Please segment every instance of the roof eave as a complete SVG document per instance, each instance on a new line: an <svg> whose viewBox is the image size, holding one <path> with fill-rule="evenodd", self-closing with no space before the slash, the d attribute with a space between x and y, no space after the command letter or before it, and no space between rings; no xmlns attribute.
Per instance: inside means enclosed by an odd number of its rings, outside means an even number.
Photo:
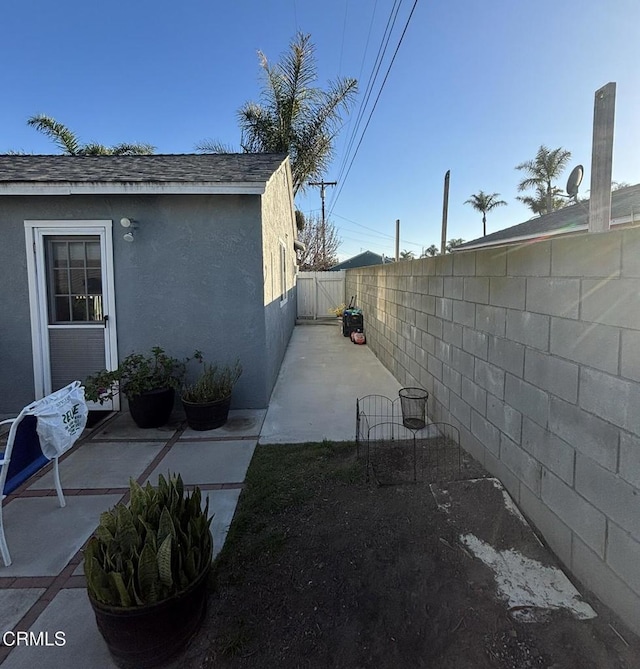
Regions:
<svg viewBox="0 0 640 669"><path fill-rule="evenodd" d="M0 184L0 195L28 196L93 195L178 195L201 194L224 195L260 195L264 194L266 186L265 182L36 182L6 182Z"/></svg>
<svg viewBox="0 0 640 669"><path fill-rule="evenodd" d="M532 234L508 237L487 242L481 242L452 248L450 252L461 252L486 248L490 248L531 241L542 240L552 237L571 234L577 232L581 232L588 231L588 224L573 225L570 229L564 228ZM610 227L639 223L639 219L634 215L619 217L611 220Z"/></svg>
<svg viewBox="0 0 640 669"><path fill-rule="evenodd" d="M571 230L561 229L535 234L523 235L499 239L492 241L466 245L462 247L453 247L451 250L452 253L507 245L512 244L545 239L552 236L565 235L572 232L581 231L588 229L587 225L580 225L571 228Z"/></svg>

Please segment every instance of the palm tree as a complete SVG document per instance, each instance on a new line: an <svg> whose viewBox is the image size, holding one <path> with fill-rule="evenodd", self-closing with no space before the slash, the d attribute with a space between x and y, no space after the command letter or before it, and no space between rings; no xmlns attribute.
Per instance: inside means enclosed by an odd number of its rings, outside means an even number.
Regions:
<svg viewBox="0 0 640 669"><path fill-rule="evenodd" d="M259 52L260 64L265 76L261 103L247 102L238 111L242 150L249 153L264 152L288 153L291 160L294 194L303 190L308 180L320 178L326 171L332 158L334 140L340 128L342 112L348 113L354 102L357 91L356 79L346 78L330 82L327 91L313 86L317 76L314 49L308 34L298 33L291 43L289 51L283 55L281 62L271 66L263 53ZM218 142L206 140L196 145L196 150L205 153L220 153L229 151L229 147Z"/></svg>
<svg viewBox="0 0 640 669"><path fill-rule="evenodd" d="M413 251L408 250L404 250L400 252L400 260L409 260L413 259L415 255Z"/></svg>
<svg viewBox="0 0 640 669"><path fill-rule="evenodd" d="M543 215L547 213L548 209L548 202L546 189L543 187L537 187L535 196L517 196L517 199L523 203L536 215ZM564 207L566 203L562 198L556 195L562 191L558 188L554 187L552 190L552 210L556 210Z"/></svg>
<svg viewBox="0 0 640 669"><path fill-rule="evenodd" d="M483 231L483 236L486 236L486 213L499 206L506 206L508 202L498 199L499 193L488 194L481 190L476 194L471 195L469 199L465 201L465 204L470 204L477 211L482 213Z"/></svg>
<svg viewBox="0 0 640 669"><path fill-rule="evenodd" d="M464 243L465 240L461 238L453 238L446 243L446 252L451 252L452 249L459 246Z"/></svg>
<svg viewBox="0 0 640 669"><path fill-rule="evenodd" d="M433 244L426 249L424 251L421 257L433 257L439 254L439 250L438 247Z"/></svg>
<svg viewBox="0 0 640 669"><path fill-rule="evenodd" d="M67 155L144 155L154 153L156 147L145 143L124 143L109 147L95 143L81 144L76 134L63 124L48 116L39 114L29 118L26 124L35 128L51 139Z"/></svg>
<svg viewBox="0 0 640 669"><path fill-rule="evenodd" d="M560 147L550 151L546 146L541 145L534 159L522 163L515 168L530 175L519 183L518 191L524 191L532 188L536 189L537 196L533 199L529 196L517 198L526 204L536 213L549 213L565 204L561 198L555 197L562 190L553 185L553 181L557 179L562 173L571 156L571 152ZM541 197L544 197L544 212L536 211L532 205L533 202L540 204Z"/></svg>

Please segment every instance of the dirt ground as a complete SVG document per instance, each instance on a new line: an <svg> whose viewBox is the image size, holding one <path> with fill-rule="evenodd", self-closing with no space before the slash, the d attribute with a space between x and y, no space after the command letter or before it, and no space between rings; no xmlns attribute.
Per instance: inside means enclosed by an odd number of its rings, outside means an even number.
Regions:
<svg viewBox="0 0 640 669"><path fill-rule="evenodd" d="M599 616L582 621L566 610L545 611L513 606L498 592L494 572L466 548L460 537L469 531L498 547L516 547L531 558L553 566L554 558L505 506L502 493L493 485L473 485L464 481L488 474L467 456L453 472L459 483L430 485L439 472L427 471L423 460L416 469L418 482L379 486L375 470L367 481L363 458L357 459L355 445L322 444L301 446L266 446L257 448L231 532L215 567L213 592L204 626L181 662L182 666L214 668L267 667L429 668L580 669L632 668L640 666L640 641L609 610L581 589L581 594ZM413 453L403 453L395 464L377 462L386 478L412 478ZM524 622L529 612L537 622Z"/></svg>

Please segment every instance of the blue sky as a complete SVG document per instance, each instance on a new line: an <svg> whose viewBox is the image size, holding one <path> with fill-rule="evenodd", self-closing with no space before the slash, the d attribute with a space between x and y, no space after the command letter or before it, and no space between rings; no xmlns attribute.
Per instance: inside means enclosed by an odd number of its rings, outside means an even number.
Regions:
<svg viewBox="0 0 640 669"><path fill-rule="evenodd" d="M393 255L396 218L401 220L401 247L417 254L432 243L439 245L444 173L451 169L448 238L475 239L482 234L481 217L463 202L476 191L497 192L510 204L488 214L488 233L528 220L530 212L515 199L520 176L514 166L534 156L540 144L569 149L573 155L568 171L579 162L586 168L581 194L589 189L594 92L607 82L617 81L613 179L621 182L640 183L640 70L637 52L638 0L540 0L535 3L468 0L419 1L354 161L352 155L415 0L401 1L389 45L351 152L346 151L394 2L390 0L237 0L233 2L141 0L112 0L103 4L81 0L7 2L2 10L0 56L4 65L0 73L0 151L56 152L52 143L25 124L28 116L44 112L69 126L84 140L110 144L139 140L156 145L158 153L189 153L205 137L239 146L236 111L243 102L259 98L260 78L257 49L276 62L298 30L311 33L316 49L320 84L341 75L359 78L361 95L336 144L336 158L325 179L331 182L343 174L337 189L327 189L327 205L342 240L340 257L348 257L366 249ZM305 213L320 209L319 190L311 189L296 202Z"/></svg>

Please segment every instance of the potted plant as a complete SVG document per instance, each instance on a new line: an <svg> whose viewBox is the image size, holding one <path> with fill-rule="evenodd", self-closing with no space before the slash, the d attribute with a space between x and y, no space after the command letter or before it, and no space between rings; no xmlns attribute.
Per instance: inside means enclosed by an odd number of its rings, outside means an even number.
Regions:
<svg viewBox="0 0 640 669"><path fill-rule="evenodd" d="M161 347L156 346L151 349L150 355L135 353L128 356L122 361L116 370L103 370L85 380L85 395L87 399L102 403L111 399L119 392L123 393L128 399L131 416L137 425L142 428L160 427L168 422L174 404L175 392L182 382L185 367L183 362L166 354Z"/></svg>
<svg viewBox="0 0 640 669"><path fill-rule="evenodd" d="M213 545L208 514L208 501L202 509L200 489L196 486L191 494L185 492L181 476L160 476L157 488L148 483L144 488L131 479L129 505L119 504L101 515L99 525L84 550L84 567L88 596L95 614L97 625L117 666L126 669L153 667L164 662L179 652L198 629L206 612L208 576L210 572Z"/></svg>
<svg viewBox="0 0 640 669"><path fill-rule="evenodd" d="M215 429L226 423L230 406L232 390L242 373L242 368L238 359L233 365L220 365L205 362L201 351L196 351L193 357L202 367L199 375L196 381L189 385L184 385L182 391L182 402L189 427L199 431Z"/></svg>

